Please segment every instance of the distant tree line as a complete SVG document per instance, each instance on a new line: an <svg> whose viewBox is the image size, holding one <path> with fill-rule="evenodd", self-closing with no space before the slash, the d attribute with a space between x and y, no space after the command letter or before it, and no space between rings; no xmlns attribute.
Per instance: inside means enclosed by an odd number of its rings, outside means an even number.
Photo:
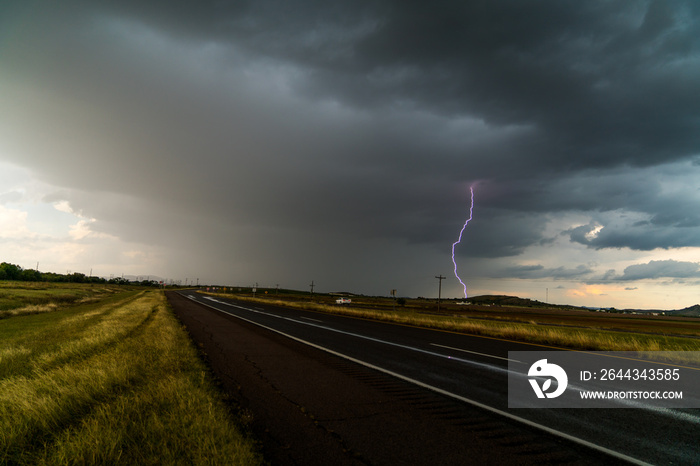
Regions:
<svg viewBox="0 0 700 466"><path fill-rule="evenodd" d="M5 262L0 263L0 280L36 282L97 283L105 283L122 285L125 284L136 284L144 286L159 286L158 282L151 280L145 280L138 282L132 282L121 277L107 279L100 277L87 276L81 273L59 274L51 272L41 272L31 269L24 269L17 265Z"/></svg>

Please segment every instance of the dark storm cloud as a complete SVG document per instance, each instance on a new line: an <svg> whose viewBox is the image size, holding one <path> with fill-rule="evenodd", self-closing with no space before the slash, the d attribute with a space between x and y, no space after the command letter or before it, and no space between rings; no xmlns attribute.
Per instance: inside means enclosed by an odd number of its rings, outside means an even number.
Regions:
<svg viewBox="0 0 700 466"><path fill-rule="evenodd" d="M435 3L385 2L372 9L359 8L347 16L359 32L353 37L349 33L341 47L345 52L331 55L320 50L324 29L317 24L334 25L340 30L354 29L338 20L337 10L328 11L321 7L306 20L298 13L284 30L286 40L281 42L274 27L286 9L264 8L266 16L261 18L257 9L246 12L249 31L243 37L245 44L264 54L294 60L309 68L310 76L300 84L308 94L342 100L362 107L403 103L441 114L478 116L493 125L531 125L537 131L524 140L519 154L508 161L535 157L559 167L613 166L622 163L646 165L685 157L697 151L698 137L692 117L700 102L696 89L697 70L685 65L683 61L695 59L698 51L698 28L692 5L661 2L550 2L531 3L515 2L441 2ZM317 40L309 40L311 30L319 34Z"/></svg>
<svg viewBox="0 0 700 466"><path fill-rule="evenodd" d="M619 222L611 222L611 226L601 227L596 224L585 225L569 230L571 241L579 243L595 249L616 248L628 248L636 250L649 251L659 248L664 249L686 247L700 247L700 227L666 228L654 225L647 222L639 222L632 225Z"/></svg>
<svg viewBox="0 0 700 466"><path fill-rule="evenodd" d="M559 267L553 268L547 268L539 264L537 265L528 265L505 268L502 272L504 277L523 279L541 279L546 278L558 280L579 280L588 277L594 272L590 267L583 265L579 265L574 268Z"/></svg>
<svg viewBox="0 0 700 466"><path fill-rule="evenodd" d="M404 104L439 114L476 116L493 125L530 125L536 130L508 160L512 163L533 157L559 168L657 164L697 154L699 138L694 115L699 105L697 57L700 40L695 2L577 2L573 1L525 2L500 1L444 2L295 2L251 2L155 2L119 3L102 8L146 21L176 36L235 44L258 56L297 65L305 71L303 79L293 84L312 98L328 98L361 108Z"/></svg>
<svg viewBox="0 0 700 466"><path fill-rule="evenodd" d="M311 18L297 12L282 30L286 41L280 41L276 26L285 10L272 7L246 10L239 21L249 26L235 36L254 51L300 64L309 72L296 86L312 98L336 99L359 108L385 108L400 105L450 117L468 116L481 119L490 127L516 126L525 129L513 135L511 141L467 151L458 143L435 154L433 170L449 170L507 182L521 195L507 197L508 209L521 211L600 210L626 209L649 214L648 228L638 222L633 230L608 227L592 242L581 242L597 248L624 247L647 250L662 247L696 246L698 215L692 200L667 198L665 203L653 198L659 191L653 180L639 180L618 170L603 184L600 173L589 173L581 183L576 174L578 170L623 167L649 167L684 160L697 154L700 142L695 115L700 107L699 28L696 4L680 2L543 2L483 2L420 4L383 2L379 6L356 8L341 14L343 6L329 11L318 5ZM490 250L493 255L509 255L543 239L525 234L516 236L518 242L481 242L482 251ZM398 162L423 167L425 153L402 151ZM341 30L328 43L337 45L336 54L321 46L323 33L334 29ZM546 184L547 198L538 198L537 184ZM436 139L425 136L433 145Z"/></svg>
<svg viewBox="0 0 700 466"><path fill-rule="evenodd" d="M700 31L698 3L690 1L468 1L290 2L257 0L248 2L192 1L16 2L0 14L0 75L15 87L1 95L7 109L0 128L8 156L27 165L58 186L76 189L70 204L97 220L92 227L125 238L180 243L209 235L211 245L243 237L261 262L272 263L291 248L308 258L319 236L326 235L326 265L334 264L332 238L358 242L347 250L363 251L362 242L397 242L447 252L467 214L468 186L477 181L475 216L457 256L480 258L516 257L531 247L554 242L545 224L572 211L589 217L586 223L563 231L574 242L594 249L623 248L642 250L700 245L697 178L700 147ZM510 268L506 273L520 278L586 276L586 266L569 265L537 269ZM257 260L240 245L235 254L253 263ZM264 253L275 242L275 253ZM212 245L209 257L220 253Z"/></svg>
<svg viewBox="0 0 700 466"><path fill-rule="evenodd" d="M690 262L670 260L663 260L659 261L651 261L646 264L638 264L629 266L625 268L623 274L619 279L622 280L632 280L651 279L666 278L681 279L700 278L700 264L694 262Z"/></svg>

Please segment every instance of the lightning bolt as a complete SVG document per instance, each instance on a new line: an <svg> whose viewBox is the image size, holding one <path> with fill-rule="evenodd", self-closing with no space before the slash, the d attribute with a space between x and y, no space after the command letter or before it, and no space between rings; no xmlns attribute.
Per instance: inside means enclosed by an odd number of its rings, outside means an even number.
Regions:
<svg viewBox="0 0 700 466"><path fill-rule="evenodd" d="M467 288L466 286L459 276L457 272L457 265L455 259L455 246L460 243L462 239L462 235L466 227L472 219L473 214L474 202L474 193L473 186L470 186L471 202L469 213L469 218L465 222L459 234L459 238L456 242L452 244L452 260L454 267L454 274L457 279L463 287L464 297L467 298Z"/></svg>

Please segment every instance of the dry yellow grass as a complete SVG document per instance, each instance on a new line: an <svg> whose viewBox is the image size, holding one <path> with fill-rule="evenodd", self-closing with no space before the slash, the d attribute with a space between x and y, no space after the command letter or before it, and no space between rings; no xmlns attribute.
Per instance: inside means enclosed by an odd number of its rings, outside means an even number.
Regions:
<svg viewBox="0 0 700 466"><path fill-rule="evenodd" d="M261 461L252 444L234 423L188 337L169 310L162 291L122 294L105 301L46 314L0 320L0 464L234 464L242 465L257 464Z"/></svg>
<svg viewBox="0 0 700 466"><path fill-rule="evenodd" d="M42 313L51 312L55 311L59 306L55 303L49 303L45 304L29 305L22 307L18 308L4 311L0 311L0 316L5 317L12 317L20 315L38 314Z"/></svg>
<svg viewBox="0 0 700 466"><path fill-rule="evenodd" d="M603 330L544 325L534 322L506 322L477 320L460 317L419 313L412 310L380 310L357 308L346 305L333 305L296 300L286 300L266 298L254 298L247 296L234 296L238 299L263 303L284 307L339 314L416 326L514 340L571 349L584 350L613 351L700 351L700 340L692 338L670 337L629 332L620 332ZM223 298L231 295L217 294ZM654 327L650 325L649 330L653 331Z"/></svg>

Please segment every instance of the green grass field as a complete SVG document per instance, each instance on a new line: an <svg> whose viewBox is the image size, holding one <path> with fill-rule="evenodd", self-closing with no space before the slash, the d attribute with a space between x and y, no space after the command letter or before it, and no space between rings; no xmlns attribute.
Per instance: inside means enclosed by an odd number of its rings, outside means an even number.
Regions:
<svg viewBox="0 0 700 466"><path fill-rule="evenodd" d="M0 320L0 464L261 464L261 459L222 399L187 335L172 314L161 291L119 291L112 289L87 290L82 287L68 286L54 288L57 301L51 301L52 287L20 289L2 286L3 300L13 295L19 303L15 309L27 306L30 300L43 299L42 305L53 304L52 311L31 315L22 314Z"/></svg>

